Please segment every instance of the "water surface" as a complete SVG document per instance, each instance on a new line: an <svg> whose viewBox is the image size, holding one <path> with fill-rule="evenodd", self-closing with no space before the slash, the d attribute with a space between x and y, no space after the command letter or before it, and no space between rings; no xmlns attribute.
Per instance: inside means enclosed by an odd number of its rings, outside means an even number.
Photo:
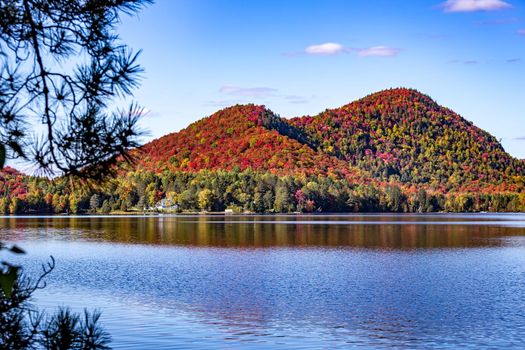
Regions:
<svg viewBox="0 0 525 350"><path fill-rule="evenodd" d="M0 217L0 239L17 243L30 253L22 259L29 273L37 274L41 262L52 254L58 261L47 288L38 292L36 303L44 309L64 305L102 309L104 323L113 336L113 346L118 349L217 348L221 349L428 348L525 348L525 214L459 215L433 214L428 215L200 216L108 217Z"/></svg>

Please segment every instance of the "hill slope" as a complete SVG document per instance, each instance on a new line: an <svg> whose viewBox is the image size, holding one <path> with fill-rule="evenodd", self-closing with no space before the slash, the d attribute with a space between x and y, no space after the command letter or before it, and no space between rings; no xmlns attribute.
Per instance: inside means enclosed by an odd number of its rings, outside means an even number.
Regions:
<svg viewBox="0 0 525 350"><path fill-rule="evenodd" d="M341 212L368 211L415 212L438 211L525 211L525 163L508 155L495 138L450 110L440 106L427 96L411 89L392 89L376 93L337 109L328 110L316 116L287 119L280 118L262 106L240 105L226 108L194 123L177 133L170 134L153 141L134 151L137 163L119 163L120 177L103 182L99 188L74 188L70 178L49 179L24 176L10 169L0 174L0 213L101 213L151 210L158 207L181 211L211 210L220 211L227 209L252 212Z"/></svg>
<svg viewBox="0 0 525 350"><path fill-rule="evenodd" d="M299 117L288 120L278 117L262 106L249 105L229 107L196 122L180 132L167 135L151 142L141 148L140 167L157 172L164 170L194 172L204 169L213 170L230 170L237 167L242 170L248 168L282 174L329 175L359 181L374 179L378 181L420 186L444 192L452 190L467 191L492 190L514 190L514 178L525 176L525 163L509 155L495 138L447 108L440 106L429 97L414 90L399 88L378 92L339 108L328 110L316 116Z"/></svg>
<svg viewBox="0 0 525 350"><path fill-rule="evenodd" d="M525 174L525 168L523 163L507 154L495 138L447 108L440 106L429 97L411 89L390 89L373 94L337 109L328 110L314 117L304 117L291 119L291 124L301 129L312 139L320 145L323 152L338 157L361 169L373 178L384 180L396 180L403 183L426 184L434 188L451 189L480 184L499 184L512 176Z"/></svg>
<svg viewBox="0 0 525 350"><path fill-rule="evenodd" d="M9 167L5 167L4 169L0 169L0 198L10 196L21 196L25 195L27 191L24 180L27 176L23 174L14 169Z"/></svg>
<svg viewBox="0 0 525 350"><path fill-rule="evenodd" d="M263 170L281 174L303 174L307 175L318 174L349 178L359 178L359 171L337 157L316 151L309 141L307 135L262 106L248 105L237 105L217 112L209 117L199 120L180 132L167 135L151 142L141 148L140 167L155 171L169 170L195 172L203 169L214 170L230 170L236 167L243 170L249 167L255 170Z"/></svg>

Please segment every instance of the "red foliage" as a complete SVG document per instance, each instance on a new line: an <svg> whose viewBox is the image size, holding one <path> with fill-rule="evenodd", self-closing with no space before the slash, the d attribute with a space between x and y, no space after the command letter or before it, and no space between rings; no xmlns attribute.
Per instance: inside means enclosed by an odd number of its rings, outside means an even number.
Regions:
<svg viewBox="0 0 525 350"><path fill-rule="evenodd" d="M238 105L220 111L191 125L187 128L177 133L170 134L149 143L141 148L139 158L141 167L158 172L166 169L188 171L192 172L207 169L213 170L222 169L230 170L237 166L242 170L249 167L255 170L264 170L280 174L321 174L351 179L359 177L359 172L340 159L318 152L307 145L263 126L261 117L266 113L270 113L264 106L246 105Z"/></svg>
<svg viewBox="0 0 525 350"><path fill-rule="evenodd" d="M27 187L24 181L25 175L10 167L6 167L0 170L0 197L4 196L11 197L25 198L27 191Z"/></svg>

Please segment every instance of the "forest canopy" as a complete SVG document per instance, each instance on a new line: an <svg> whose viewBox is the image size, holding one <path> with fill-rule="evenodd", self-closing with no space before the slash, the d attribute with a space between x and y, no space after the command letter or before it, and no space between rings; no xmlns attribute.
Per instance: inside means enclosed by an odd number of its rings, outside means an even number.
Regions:
<svg viewBox="0 0 525 350"><path fill-rule="evenodd" d="M363 212L379 211L402 212L459 211L525 211L525 164L507 154L496 139L452 111L437 104L427 96L410 89L391 89L374 94L337 109L326 111L316 116L287 119L281 118L263 106L239 105L227 108L192 124L182 131L164 136L130 152L136 163L118 162L113 168L119 175L116 179L107 178L99 182L97 188L72 187L70 176L52 179L23 176L10 168L2 173L3 183L0 189L0 212L7 213L100 213L158 210L178 212L191 211L224 211L274 213L303 212Z"/></svg>

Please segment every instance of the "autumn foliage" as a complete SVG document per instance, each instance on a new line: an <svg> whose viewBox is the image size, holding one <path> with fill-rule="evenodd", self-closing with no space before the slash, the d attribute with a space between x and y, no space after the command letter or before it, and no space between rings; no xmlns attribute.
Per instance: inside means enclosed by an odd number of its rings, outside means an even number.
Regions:
<svg viewBox="0 0 525 350"><path fill-rule="evenodd" d="M304 174L308 175L321 174L350 179L356 177L360 172L346 162L337 158L315 150L308 145L279 132L278 126L291 128L287 121L277 117L263 106L247 105L236 105L222 110L189 126L181 132L167 135L151 142L142 147L137 154L141 168L159 172L165 170L195 172L205 169L212 170L230 170L236 167L242 170L249 168L268 171L279 174ZM270 120L273 121L272 128L265 126L265 120L270 126Z"/></svg>
<svg viewBox="0 0 525 350"><path fill-rule="evenodd" d="M3 170L0 186L0 209L4 212L102 212L136 210L155 207L161 201L180 210L223 210L227 208L259 212L322 211L393 211L397 212L432 211L525 211L525 163L510 156L496 139L449 109L439 105L429 97L411 89L390 89L373 94L337 109L326 110L318 115L287 119L281 118L261 105L238 105L221 110L192 124L185 129L157 139L132 152L136 161L131 164L121 162L118 166L119 178L109 180L98 190L78 191L71 189L66 179L40 179L24 176L11 169Z"/></svg>
<svg viewBox="0 0 525 350"><path fill-rule="evenodd" d="M488 186L498 185L500 190L506 189L515 190L510 183L508 188L501 184L508 181L513 177L525 175L525 164L507 154L495 137L477 127L449 109L439 105L429 97L411 89L391 89L376 93L337 109L328 110L314 117L295 118L290 122L303 130L320 144L323 152L336 156L361 169L371 177L387 181L395 181L407 184L425 185L441 191L479 189Z"/></svg>

